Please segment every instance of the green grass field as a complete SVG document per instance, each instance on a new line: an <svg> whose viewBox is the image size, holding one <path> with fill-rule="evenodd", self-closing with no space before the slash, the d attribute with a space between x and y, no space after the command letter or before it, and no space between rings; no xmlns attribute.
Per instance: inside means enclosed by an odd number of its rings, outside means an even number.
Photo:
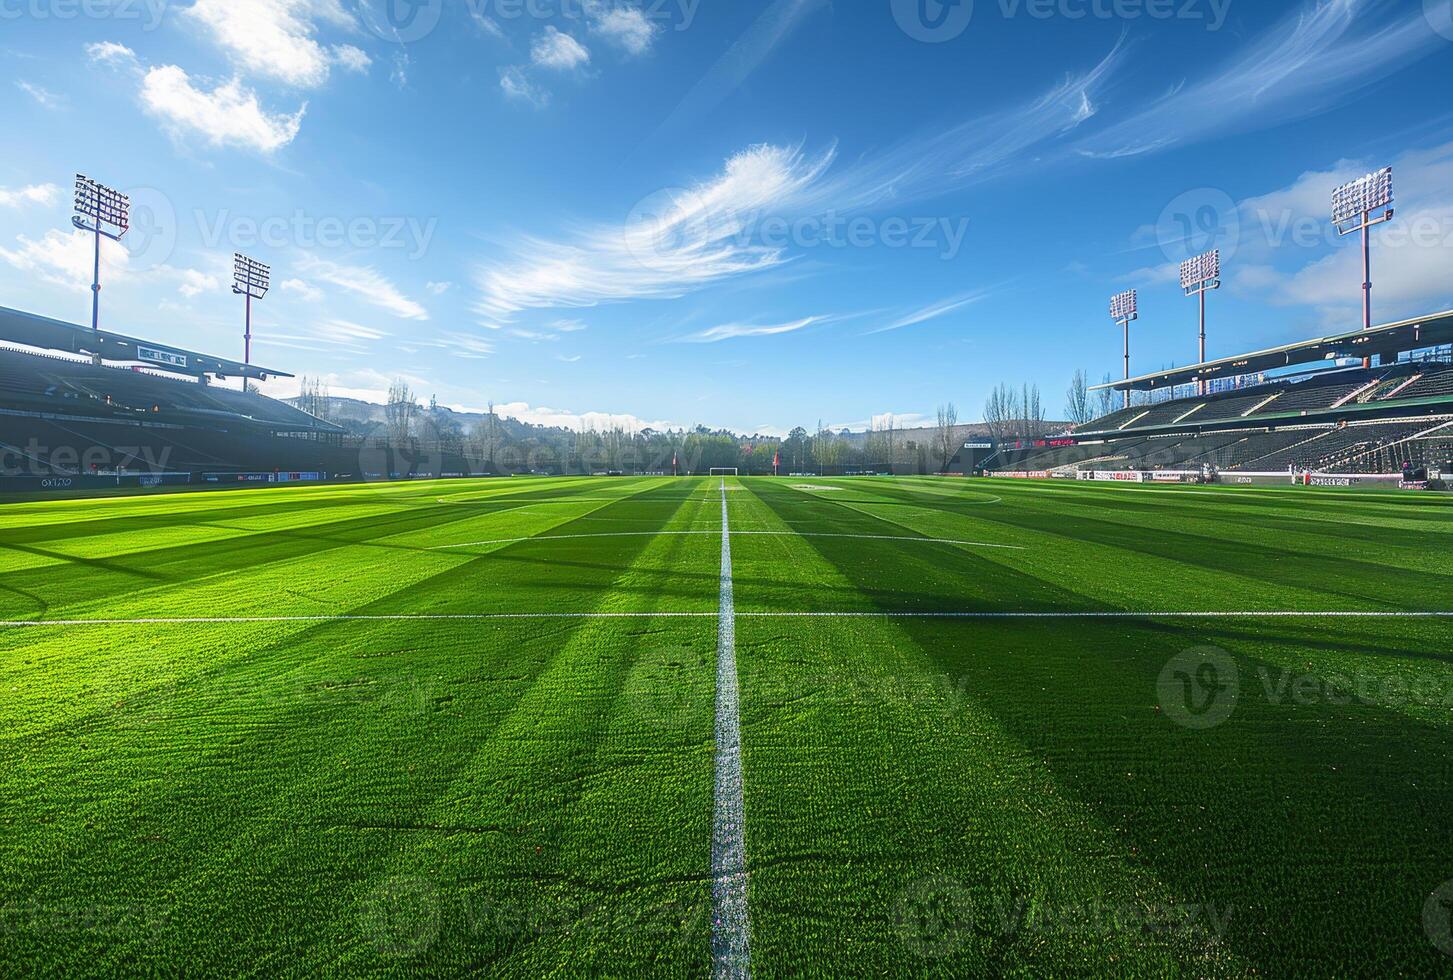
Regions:
<svg viewBox="0 0 1453 980"><path fill-rule="evenodd" d="M1304 489L1226 489L910 479L726 479L485 481L300 488L9 504L0 509L0 740L0 973L443 973L708 976L712 970L712 847L723 496L729 518L753 975L1446 975L1453 962L1453 618L1381 614L1453 611L1453 500Z"/></svg>

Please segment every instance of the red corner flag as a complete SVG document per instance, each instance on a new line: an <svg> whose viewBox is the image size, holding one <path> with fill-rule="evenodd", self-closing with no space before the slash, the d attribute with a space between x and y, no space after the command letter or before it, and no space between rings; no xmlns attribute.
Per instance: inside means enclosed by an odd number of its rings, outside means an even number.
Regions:
<svg viewBox="0 0 1453 980"><path fill-rule="evenodd" d="M774 475L779 475L780 463L780 449L774 453L774 459L773 463Z"/></svg>

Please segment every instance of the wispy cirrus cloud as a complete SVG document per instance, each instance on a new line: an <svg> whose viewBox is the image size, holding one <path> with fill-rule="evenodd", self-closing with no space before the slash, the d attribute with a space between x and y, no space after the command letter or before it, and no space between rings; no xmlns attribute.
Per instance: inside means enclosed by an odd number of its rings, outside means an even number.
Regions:
<svg viewBox="0 0 1453 980"><path fill-rule="evenodd" d="M811 316L802 319L776 324L756 324L736 323L719 325L682 338L683 342L698 343L715 343L738 338L772 336L796 332L833 319L825 316Z"/></svg>
<svg viewBox="0 0 1453 980"><path fill-rule="evenodd" d="M337 287L356 296L365 302L384 310L402 319L429 320L427 308L405 295L395 284L371 267L341 264L317 258L306 253L299 253L296 261L298 269L313 278Z"/></svg>
<svg viewBox="0 0 1453 980"><path fill-rule="evenodd" d="M1397 71L1448 42L1434 31L1419 4L1407 4L1407 11L1373 22L1388 6L1373 0L1315 0L1290 15L1210 75L1178 86L1142 109L1079 142L1073 149L1085 157L1114 158L1145 154L1231 131L1272 127L1292 116L1301 117L1331 108L1349 94Z"/></svg>
<svg viewBox="0 0 1453 980"><path fill-rule="evenodd" d="M728 278L776 266L786 260L783 249L751 243L747 225L759 214L787 206L818 181L831 160L830 153L811 158L796 147L756 146L733 156L719 175L690 187L648 197L625 224L589 226L560 241L530 238L510 244L511 259L482 266L475 276L480 295L474 310L487 321L496 323L528 309L578 308L633 299L676 297Z"/></svg>
<svg viewBox="0 0 1453 980"><path fill-rule="evenodd" d="M991 295L991 291L986 289L962 294L944 299L924 307L902 315L883 326L867 331L865 335L870 335L893 331L918 325L938 319L979 302Z"/></svg>

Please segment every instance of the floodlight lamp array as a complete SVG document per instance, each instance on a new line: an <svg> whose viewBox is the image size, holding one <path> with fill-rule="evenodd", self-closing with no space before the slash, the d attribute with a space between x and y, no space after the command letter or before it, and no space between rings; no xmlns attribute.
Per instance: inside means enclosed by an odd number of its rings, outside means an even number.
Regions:
<svg viewBox="0 0 1453 980"><path fill-rule="evenodd" d="M234 253L234 292L253 296L253 298L262 298L270 287L270 267L240 253Z"/></svg>
<svg viewBox="0 0 1453 980"><path fill-rule="evenodd" d="M1117 294L1110 299L1110 315L1117 323L1132 321L1138 319L1138 293L1133 289L1128 291Z"/></svg>
<svg viewBox="0 0 1453 980"><path fill-rule="evenodd" d="M1332 202L1332 219L1339 226L1355 222L1359 223L1367 216L1381 209L1390 207L1394 200L1392 167L1388 167L1337 188L1334 192Z"/></svg>
<svg viewBox="0 0 1453 980"><path fill-rule="evenodd" d="M1219 248L1202 254L1182 262L1180 269L1181 286L1189 293L1205 288L1219 288L1221 271Z"/></svg>
<svg viewBox="0 0 1453 980"><path fill-rule="evenodd" d="M74 209L78 216L86 218L97 224L115 229L114 237L123 236L129 227L129 212L130 204L128 196L81 174L77 174L75 181Z"/></svg>

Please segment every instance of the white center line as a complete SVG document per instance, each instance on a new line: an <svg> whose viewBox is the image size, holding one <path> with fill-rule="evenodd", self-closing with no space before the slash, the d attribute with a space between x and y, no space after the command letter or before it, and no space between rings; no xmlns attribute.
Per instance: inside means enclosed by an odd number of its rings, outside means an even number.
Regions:
<svg viewBox="0 0 1453 980"><path fill-rule="evenodd" d="M723 478L721 499L722 515L715 738L716 744L712 852L712 957L714 978L750 978L749 923L747 900L747 879L737 671L735 657L735 613L726 486Z"/></svg>

